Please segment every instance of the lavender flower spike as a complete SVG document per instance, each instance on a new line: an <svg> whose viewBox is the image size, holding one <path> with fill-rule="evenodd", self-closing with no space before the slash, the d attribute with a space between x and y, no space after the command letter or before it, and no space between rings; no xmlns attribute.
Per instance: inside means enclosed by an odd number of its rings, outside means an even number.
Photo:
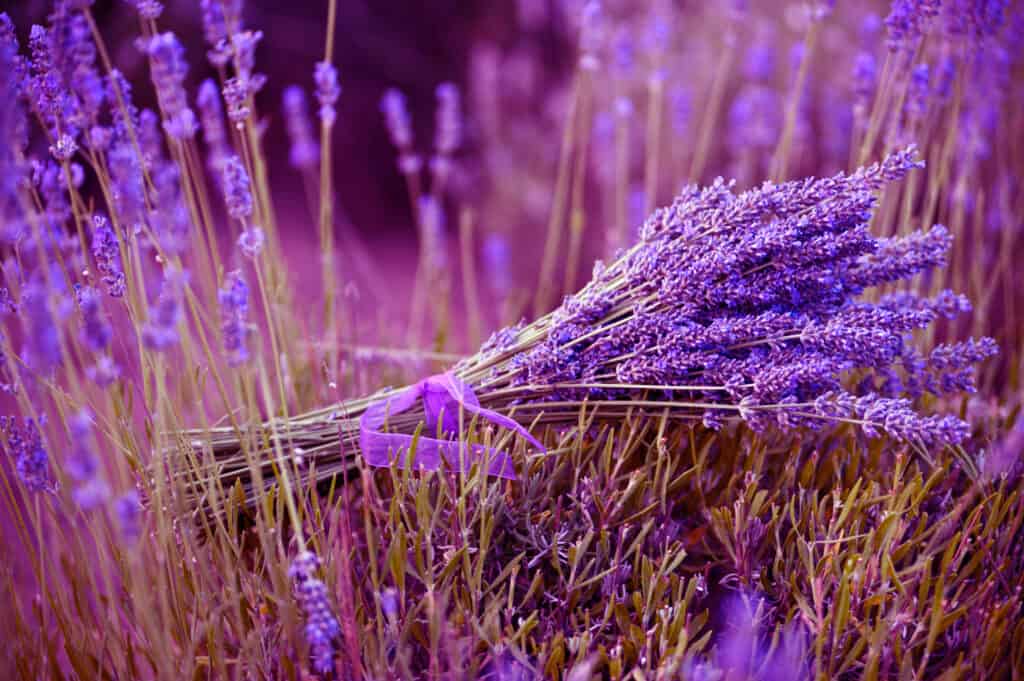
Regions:
<svg viewBox="0 0 1024 681"><path fill-rule="evenodd" d="M319 115L323 124L330 126L334 124L336 117L335 105L340 95L341 89L338 82L337 69L331 64L327 62L318 62L315 67L314 78L316 85L316 95L320 105Z"/></svg>
<svg viewBox="0 0 1024 681"><path fill-rule="evenodd" d="M319 147L314 138L310 123L306 97L305 93L301 87L293 85L285 89L282 96L282 107L288 134L291 142L290 157L290 162L293 167L303 169L314 167L319 158Z"/></svg>
<svg viewBox="0 0 1024 681"><path fill-rule="evenodd" d="M93 218L93 230L92 253L103 282L107 286L108 294L113 297L122 297L126 291L125 276L121 267L121 259L117 237L105 217L96 214Z"/></svg>
<svg viewBox="0 0 1024 681"><path fill-rule="evenodd" d="M69 427L72 450L66 461L66 468L71 479L76 483L72 495L74 500L83 511L95 509L106 501L109 495L109 489L101 474L99 461L89 445L89 439L92 428L92 419L88 411L82 410L70 418Z"/></svg>
<svg viewBox="0 0 1024 681"><path fill-rule="evenodd" d="M401 171L407 175L415 174L421 167L421 158L412 151L413 141L413 134L410 116L404 95L398 90L394 88L388 88L382 97L380 105L391 141L399 153L398 165Z"/></svg>
<svg viewBox="0 0 1024 681"><path fill-rule="evenodd" d="M28 331L25 348L23 353L28 365L35 370L45 374L51 372L62 363L60 330L51 311L47 289L42 283L37 282L27 286L22 295L23 308L25 313Z"/></svg>
<svg viewBox="0 0 1024 681"><path fill-rule="evenodd" d="M150 317L142 332L142 338L146 347L154 351L166 351L178 343L178 325L181 314L181 307L185 283L187 279L187 273L171 271L166 273L160 294L155 304L150 311Z"/></svg>
<svg viewBox="0 0 1024 681"><path fill-rule="evenodd" d="M140 539L142 532L142 505L138 493L133 490L123 494L114 501L114 512L122 538L127 544L134 544Z"/></svg>
<svg viewBox="0 0 1024 681"><path fill-rule="evenodd" d="M164 8L162 3L157 0L128 0L136 9L142 19L151 20L155 21L162 13Z"/></svg>
<svg viewBox="0 0 1024 681"><path fill-rule="evenodd" d="M38 424L30 419L26 419L23 426L19 426L13 417L0 417L0 429L3 433L9 454L15 458L15 470L28 491L35 493L55 490L55 485L50 468L49 455L42 439Z"/></svg>
<svg viewBox="0 0 1024 681"><path fill-rule="evenodd" d="M340 625L331 610L326 587L315 575L320 565L318 557L310 551L304 551L295 558L289 570L294 592L306 622L304 631L310 650L310 657L314 670L319 674L328 674L334 669L333 659L335 642L341 633Z"/></svg>
<svg viewBox="0 0 1024 681"><path fill-rule="evenodd" d="M249 177L241 160L236 156L232 156L225 161L222 171L223 190L229 215L237 220L246 221L253 213L253 201Z"/></svg>
<svg viewBox="0 0 1024 681"><path fill-rule="evenodd" d="M462 130L460 97L458 87L452 83L441 83L436 90L437 103L435 147L439 155L449 155L455 152L461 141Z"/></svg>
<svg viewBox="0 0 1024 681"><path fill-rule="evenodd" d="M967 307L948 293L934 301L888 296L875 304L857 299L868 288L906 279L944 264L952 238L943 226L897 238L874 238L867 229L881 187L919 166L910 148L853 173L777 185L770 183L737 196L723 180L701 190L687 188L671 207L655 211L644 226L641 242L613 264L597 272L592 283L544 320L545 340L517 354L501 369L510 385L554 385L584 381L593 388L551 388L551 400L614 400L630 385L662 385L666 401L675 404L679 418L702 419L714 428L726 420L741 420L757 432L770 427L815 429L828 420L851 420L869 435L884 434L933 446L959 443L967 434L967 426L954 417L920 417L904 399L876 392L870 380L854 393L843 390L844 378L857 369L882 377L893 387L906 383L939 393L971 391L973 364L995 352L990 341L938 350L928 361L916 358L905 334ZM488 389L502 383L492 372Z"/></svg>
<svg viewBox="0 0 1024 681"><path fill-rule="evenodd" d="M388 131L392 142L397 149L402 150L408 149L412 146L413 138L410 116L404 95L398 90L394 88L388 88L382 97L380 105L381 110L384 115Z"/></svg>
<svg viewBox="0 0 1024 681"><path fill-rule="evenodd" d="M152 37L146 49L150 58L152 78L165 119L164 128L171 137L180 140L192 138L195 134L197 127L195 114L188 105L183 85L188 69L183 46L173 33L167 32Z"/></svg>
<svg viewBox="0 0 1024 681"><path fill-rule="evenodd" d="M888 30L888 47L892 52L911 51L925 31L933 18L939 13L941 4L939 0L894 0L890 13L885 20L885 24Z"/></svg>
<svg viewBox="0 0 1024 681"><path fill-rule="evenodd" d="M209 164L211 169L217 177L221 175L228 151L228 138L224 123L224 112L221 104L220 93L215 81L207 79L200 85L197 97L197 102L204 139L209 149Z"/></svg>
<svg viewBox="0 0 1024 681"><path fill-rule="evenodd" d="M219 292L218 297L221 308L221 323L225 349L228 355L228 364L233 367L238 366L246 362L249 357L247 342L249 331L248 320L248 288L240 271L236 270L229 273L225 278L224 285Z"/></svg>
<svg viewBox="0 0 1024 681"><path fill-rule="evenodd" d="M86 346L96 352L103 350L111 341L113 333L109 323L104 318L98 292L90 287L82 287L77 292L76 298L83 319L82 332L82 339Z"/></svg>

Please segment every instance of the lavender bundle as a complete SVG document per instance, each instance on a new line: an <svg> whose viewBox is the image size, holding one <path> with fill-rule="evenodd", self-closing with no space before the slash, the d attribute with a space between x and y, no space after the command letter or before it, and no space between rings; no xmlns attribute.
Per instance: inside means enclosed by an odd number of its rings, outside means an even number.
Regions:
<svg viewBox="0 0 1024 681"><path fill-rule="evenodd" d="M458 363L440 379L435 377L410 388L388 390L286 420L268 421L249 434L230 428L188 432L184 437L207 454L205 472L190 483L197 499L213 481L241 482L248 492L276 484L270 474L253 483L253 466L270 467L277 453L302 454L306 474L322 480L346 470L359 447L372 465L404 465L414 430L425 421L424 436L436 430L450 436L476 415L501 426L576 425L581 405L596 410L603 419L647 409L716 429L729 422L743 422L755 431L813 429L838 422L853 423L869 436L885 435L927 447L958 444L968 436L968 425L954 416L919 415L913 401L927 393L940 396L973 390L973 365L996 352L992 339L938 346L926 354L912 344L912 332L969 310L967 299L946 290L932 299L905 292L864 294L925 273L944 264L952 239L943 226L894 238L874 237L868 227L882 187L921 166L912 147L852 173L763 186L737 195L721 178L707 188L688 187L671 206L656 210L645 222L638 242L609 265L597 264L591 282L545 317L496 332L475 355ZM514 477L504 453L488 450L497 460L491 472ZM436 468L438 451L428 451L420 467ZM367 452L367 443L389 446L388 452ZM382 426L397 439L380 441ZM452 450L438 452L451 461Z"/></svg>

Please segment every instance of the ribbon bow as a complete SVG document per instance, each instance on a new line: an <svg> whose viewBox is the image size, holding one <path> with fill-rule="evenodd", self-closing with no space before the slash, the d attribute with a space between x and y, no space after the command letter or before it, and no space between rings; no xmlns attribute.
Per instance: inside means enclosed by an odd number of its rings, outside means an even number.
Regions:
<svg viewBox="0 0 1024 681"><path fill-rule="evenodd" d="M406 455L414 438L406 434L380 432L388 416L407 411L422 397L425 413L425 433L436 433L439 423L445 437L458 433L460 409L518 433L544 454L547 449L521 425L507 417L482 407L471 388L449 371L426 378L400 393L369 406L360 419L360 445L363 457L369 465L377 467L405 466ZM449 466L465 472L486 453L490 458L489 474L512 480L516 479L512 461L507 453L477 444L470 445L454 440L420 436L412 463L413 469L438 470L442 456Z"/></svg>

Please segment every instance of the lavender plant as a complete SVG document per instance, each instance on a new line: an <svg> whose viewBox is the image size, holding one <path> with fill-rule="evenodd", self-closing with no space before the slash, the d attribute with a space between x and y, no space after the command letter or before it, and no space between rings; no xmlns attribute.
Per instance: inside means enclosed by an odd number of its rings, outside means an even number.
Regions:
<svg viewBox="0 0 1024 681"><path fill-rule="evenodd" d="M396 279L375 271L391 250L360 246L334 188L342 157L365 80L342 56L354 31L335 32L343 8L327 0L324 49L282 97L282 116L267 116L258 58L280 34L251 29L241 0L198 0L202 61L178 8L142 0L100 15L87 0L56 0L46 17L18 28L0 13L0 403L0 537L8 550L0 568L9 610L0 620L0 678L531 679L1014 678L1023 667L1024 536L1018 379L1021 348L1013 254L1019 242L1020 9L998 2L805 3L779 8L759 3L516 3L514 21L475 36L467 84L455 72L380 101L419 242L419 271L407 316ZM275 206L288 165L300 173L309 215ZM138 20L136 40L108 46L102 15ZM279 129L290 137L289 165L263 147ZM434 110L433 134L413 136L413 118ZM606 257L581 289L578 274L596 254Z"/></svg>
<svg viewBox="0 0 1024 681"><path fill-rule="evenodd" d="M496 332L477 354L456 364L447 374L458 382L444 408L475 414L477 407L516 418L525 425L564 426L577 422L579 409L589 407L605 418L620 418L636 408L702 424L716 430L730 422L742 422L755 431L819 429L825 424L854 423L868 436L886 435L927 448L961 444L969 434L968 424L954 416L922 416L912 402L927 392L938 396L976 390L970 368L998 351L990 338L938 348L926 357L914 346L913 332L970 309L967 300L946 290L933 299L904 292L870 299L864 292L930 271L943 264L952 239L942 225L894 239L873 237L868 228L879 190L921 165L910 148L851 174L779 184L770 183L736 196L724 180L704 189L689 188L669 207L655 211L643 226L641 240L607 267L598 262L591 282L548 316ZM268 467L273 461L274 440L299 447L318 463L307 475L320 480L344 470L357 440L366 449L367 409L372 403L403 405L388 424L401 433L425 419L429 434L435 427L451 430L452 421L438 420L438 402L429 400L429 385L420 406L405 404L403 389L342 403L263 428L271 439L259 455ZM209 475L198 477L193 497L219 473L228 489L240 475L249 500L258 499L234 428L189 431L184 437L214 451ZM396 446L378 465L405 465L409 451ZM412 456L412 465L436 468L438 462ZM480 412L480 424L492 418Z"/></svg>

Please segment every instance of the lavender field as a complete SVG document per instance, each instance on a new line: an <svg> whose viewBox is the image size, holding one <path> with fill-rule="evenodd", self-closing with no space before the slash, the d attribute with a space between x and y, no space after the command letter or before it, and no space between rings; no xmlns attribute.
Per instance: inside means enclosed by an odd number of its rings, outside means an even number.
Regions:
<svg viewBox="0 0 1024 681"><path fill-rule="evenodd" d="M1024 241L1024 4L995 0L538 0L378 4L356 0L0 0L0 681L8 679L655 681L1024 679L1024 276L1017 272Z"/></svg>

